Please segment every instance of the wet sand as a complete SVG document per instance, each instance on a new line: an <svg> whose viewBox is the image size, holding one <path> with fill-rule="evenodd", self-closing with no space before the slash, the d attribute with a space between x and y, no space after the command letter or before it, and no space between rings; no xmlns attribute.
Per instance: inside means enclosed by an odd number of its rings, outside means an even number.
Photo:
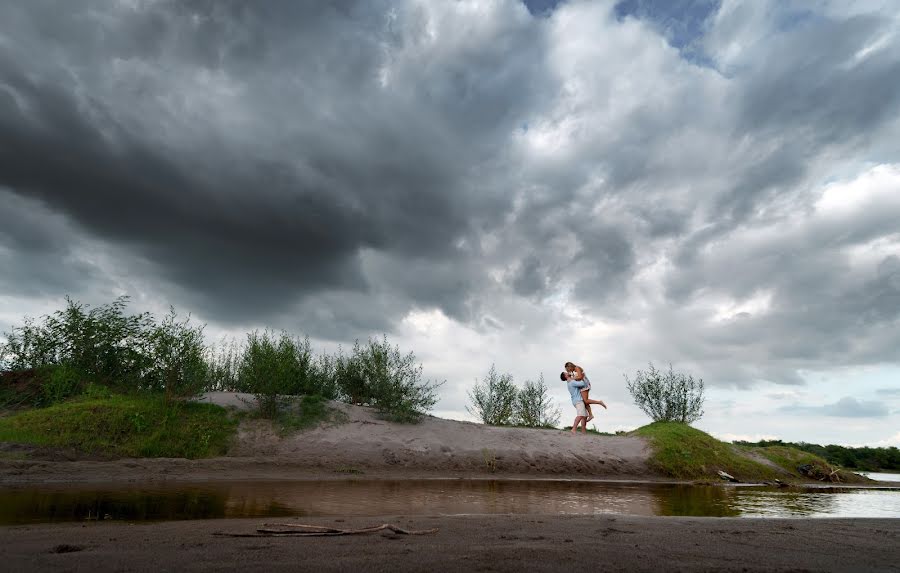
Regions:
<svg viewBox="0 0 900 573"><path fill-rule="evenodd" d="M593 571L897 571L900 566L900 519L766 519L599 516L484 516L416 517L391 516L387 517L272 519L267 521L318 524L348 528L390 523L409 529L440 528L434 535L406 536L390 533L318 538L217 537L214 532L251 533L266 520L253 519L170 522L132 525L106 522L0 527L0 560L4 571L201 571L224 570L261 571Z"/></svg>

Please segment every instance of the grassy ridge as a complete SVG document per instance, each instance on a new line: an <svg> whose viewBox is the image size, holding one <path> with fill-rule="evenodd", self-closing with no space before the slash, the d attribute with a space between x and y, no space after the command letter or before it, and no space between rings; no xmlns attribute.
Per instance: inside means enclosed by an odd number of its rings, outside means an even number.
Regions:
<svg viewBox="0 0 900 573"><path fill-rule="evenodd" d="M652 468L669 476L681 479L718 479L717 470L725 471L742 481L771 480L784 475L778 470L740 454L732 445L721 442L701 431L682 423L670 422L656 422L635 430L632 434L649 439L654 451L650 461Z"/></svg>
<svg viewBox="0 0 900 573"><path fill-rule="evenodd" d="M762 448L748 448L722 442L703 432L687 425L675 422L656 422L635 430L632 434L649 439L653 449L650 464L656 470L666 475L681 479L719 479L716 472L723 471L744 482L765 481L779 479L806 479L798 473L797 467L806 463L827 469L828 464L821 458L807 452L784 446L777 446ZM847 471L840 471L841 482L862 482L866 479ZM753 458L755 453L771 463Z"/></svg>
<svg viewBox="0 0 900 573"><path fill-rule="evenodd" d="M121 457L172 457L199 458L225 454L238 423L222 408L211 404L189 403L166 404L162 396L150 394L80 398L45 408L26 411L0 419L0 441L44 446L69 447L85 453Z"/></svg>

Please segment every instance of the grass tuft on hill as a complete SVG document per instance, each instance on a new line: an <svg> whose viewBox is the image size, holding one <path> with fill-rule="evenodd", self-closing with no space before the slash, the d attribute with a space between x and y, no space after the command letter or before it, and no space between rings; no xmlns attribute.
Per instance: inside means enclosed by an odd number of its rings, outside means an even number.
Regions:
<svg viewBox="0 0 900 573"><path fill-rule="evenodd" d="M282 437L315 427L323 423L334 425L345 423L348 416L343 412L328 406L327 402L321 395L308 395L288 401L284 406L279 409L274 421L276 427Z"/></svg>
<svg viewBox="0 0 900 573"><path fill-rule="evenodd" d="M201 458L224 454L236 429L237 423L223 408L212 404L190 403L166 404L162 396L153 394L136 395L113 395L81 398L40 409L26 411L0 419L0 441L31 445L72 448L84 453L117 457L168 457Z"/></svg>
<svg viewBox="0 0 900 573"><path fill-rule="evenodd" d="M632 434L649 439L654 452L650 459L651 467L664 474L678 479L719 479L716 471L723 471L743 482L768 481L776 478L809 480L798 472L798 466L809 464L821 468L830 468L824 459L794 448L779 446L760 448L746 448L723 442L691 426L675 422L656 422L637 429ZM861 482L867 479L847 471L840 471L841 482ZM771 463L753 458L757 455Z"/></svg>
<svg viewBox="0 0 900 573"><path fill-rule="evenodd" d="M771 480L784 475L775 469L741 454L733 445L722 442L703 432L683 423L671 422L655 422L634 431L635 435L649 439L654 452L650 460L651 466L661 473L680 479L719 479L716 473L719 469L742 481Z"/></svg>

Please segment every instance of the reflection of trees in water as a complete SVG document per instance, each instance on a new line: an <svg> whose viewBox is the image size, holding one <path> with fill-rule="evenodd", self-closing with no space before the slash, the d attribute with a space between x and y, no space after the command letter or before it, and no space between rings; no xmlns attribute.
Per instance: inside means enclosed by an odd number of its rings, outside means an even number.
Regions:
<svg viewBox="0 0 900 573"><path fill-rule="evenodd" d="M92 519L103 519L108 515L110 519L139 521L152 520L203 519L225 516L225 496L211 491L196 489L162 490L115 490L111 491L14 489L0 493L0 524L25 523L31 521L74 521Z"/></svg>
<svg viewBox="0 0 900 573"><path fill-rule="evenodd" d="M655 499L658 506L657 514L667 516L701 516L730 517L739 516L742 512L734 505L735 488L727 487L677 485L679 486L662 486L655 488Z"/></svg>
<svg viewBox="0 0 900 573"><path fill-rule="evenodd" d="M821 514L836 515L837 490L799 491L792 491L759 489L751 490L747 489L739 492L736 503L743 515L754 516L787 517L795 516L800 517Z"/></svg>
<svg viewBox="0 0 900 573"><path fill-rule="evenodd" d="M118 520L165 520L228 517L256 517L427 514L477 513L494 514L614 514L692 516L756 516L879 515L896 516L900 510L900 493L850 490L777 490L757 488L676 485L616 484L589 482L490 480L336 480L332 481L242 482L196 485L172 485L130 490L92 491L84 489L13 489L0 492L0 525L44 521L66 521L103 518L107 514ZM887 501L888 510L884 509L886 494L895 496Z"/></svg>
<svg viewBox="0 0 900 573"><path fill-rule="evenodd" d="M833 491L790 491L759 488L718 486L677 486L666 488L662 488L657 491L658 514L677 516L753 516L776 517L823 515L833 515L838 513L836 505L838 498Z"/></svg>

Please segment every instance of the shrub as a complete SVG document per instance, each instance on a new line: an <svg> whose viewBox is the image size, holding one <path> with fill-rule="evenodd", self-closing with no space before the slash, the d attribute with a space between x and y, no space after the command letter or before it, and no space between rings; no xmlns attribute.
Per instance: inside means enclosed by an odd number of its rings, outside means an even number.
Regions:
<svg viewBox="0 0 900 573"><path fill-rule="evenodd" d="M84 386L80 373L75 369L64 365L59 366L45 367L42 373L45 380L41 387L41 392L39 400L40 405L50 405L58 403L81 393Z"/></svg>
<svg viewBox="0 0 900 573"><path fill-rule="evenodd" d="M104 383L137 384L150 359L145 352L147 335L153 324L152 317L148 314L125 316L124 311L128 298L120 297L112 303L91 309L68 298L66 308L45 317L41 324L26 318L24 326L15 328L6 335L7 340L0 349L5 368L20 370L58 365L64 365L77 372L84 378Z"/></svg>
<svg viewBox="0 0 900 573"><path fill-rule="evenodd" d="M633 381L625 375L627 387L637 405L656 422L674 421L689 424L699 419L703 415L704 385L702 379L695 379L691 376L675 372L670 364L668 372L660 372L651 363L647 371L637 371Z"/></svg>
<svg viewBox="0 0 900 573"><path fill-rule="evenodd" d="M414 353L402 354L397 346L392 346L384 336L381 340L369 339L365 347L357 341L350 356L339 355L333 360L335 377L343 399L352 403L374 406L385 418L399 422L417 422L437 401L437 388L442 384L423 379L423 369L416 361Z"/></svg>
<svg viewBox="0 0 900 573"><path fill-rule="evenodd" d="M472 404L466 408L470 413L478 417L483 423L491 425L506 425L511 423L514 419L518 390L514 384L512 375L507 373L498 374L494 365L492 365L487 375L482 381L478 381L468 394Z"/></svg>
<svg viewBox="0 0 900 573"><path fill-rule="evenodd" d="M268 418L274 418L278 411L281 395L285 394L299 370L295 341L288 334L283 332L277 336L267 330L262 333L255 331L248 334L247 344L243 353L239 369L239 387L243 390L255 394L259 405L261 415Z"/></svg>
<svg viewBox="0 0 900 573"><path fill-rule="evenodd" d="M240 367L243 356L243 348L234 339L225 341L215 347L208 348L205 355L205 360L207 364L207 378L204 390L209 391L239 391L239 375Z"/></svg>
<svg viewBox="0 0 900 573"><path fill-rule="evenodd" d="M342 400L349 403L359 405L370 405L374 400L373 391L366 377L363 365L363 350L358 340L356 340L351 354L345 356L340 349L331 361L333 376Z"/></svg>
<svg viewBox="0 0 900 573"><path fill-rule="evenodd" d="M517 394L515 410L515 422L526 427L557 427L560 421L561 413L550 398L542 373L536 383L530 380L525 382L524 386Z"/></svg>
<svg viewBox="0 0 900 573"><path fill-rule="evenodd" d="M168 404L176 397L192 396L200 392L207 382L208 367L205 359L206 349L204 343L202 326L191 326L189 317L179 321L173 307L160 324L153 326L148 333L149 355L148 367L143 375L143 385L149 390L162 390Z"/></svg>

